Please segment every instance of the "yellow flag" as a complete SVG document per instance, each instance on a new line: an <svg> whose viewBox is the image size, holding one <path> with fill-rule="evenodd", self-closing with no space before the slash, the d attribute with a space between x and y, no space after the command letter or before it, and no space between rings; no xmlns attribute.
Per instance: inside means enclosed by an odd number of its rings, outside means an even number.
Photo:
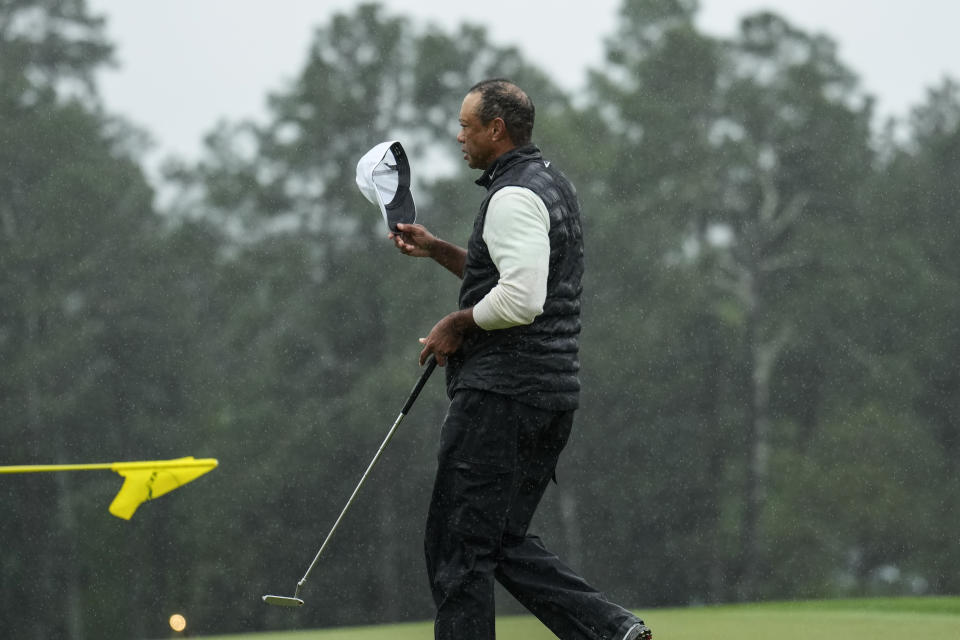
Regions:
<svg viewBox="0 0 960 640"><path fill-rule="evenodd" d="M210 471L218 465L218 461L212 458L198 459L190 457L171 460L83 464L0 466L0 473L23 473L107 469L112 470L125 478L123 485L109 508L110 513L120 518L129 520L141 503L165 494L185 484Z"/></svg>
<svg viewBox="0 0 960 640"><path fill-rule="evenodd" d="M216 467L218 463L215 459L196 460L190 457L167 461L170 465L159 465L146 463L117 463L111 468L126 479L109 508L110 513L120 518L129 520L141 503L165 494L195 479Z"/></svg>

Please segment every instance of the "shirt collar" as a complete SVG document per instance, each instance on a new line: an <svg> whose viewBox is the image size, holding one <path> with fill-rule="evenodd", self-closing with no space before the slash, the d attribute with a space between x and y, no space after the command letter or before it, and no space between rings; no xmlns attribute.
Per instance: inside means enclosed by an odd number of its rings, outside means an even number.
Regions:
<svg viewBox="0 0 960 640"><path fill-rule="evenodd" d="M496 158L475 183L489 190L498 175L503 173L508 168L522 161L530 160L543 159L539 148L532 144L528 144L520 147L516 147Z"/></svg>

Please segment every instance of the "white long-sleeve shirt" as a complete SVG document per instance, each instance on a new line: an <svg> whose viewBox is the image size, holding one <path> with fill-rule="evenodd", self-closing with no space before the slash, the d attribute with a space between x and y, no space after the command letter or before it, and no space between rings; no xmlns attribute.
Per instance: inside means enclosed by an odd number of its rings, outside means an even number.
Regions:
<svg viewBox="0 0 960 640"><path fill-rule="evenodd" d="M550 224L549 213L542 199L529 189L516 186L508 186L499 190L492 196L488 205L482 236L500 276L497 284L473 308L474 322L483 330L494 330L529 324L542 312L546 297L550 250L549 235Z"/></svg>

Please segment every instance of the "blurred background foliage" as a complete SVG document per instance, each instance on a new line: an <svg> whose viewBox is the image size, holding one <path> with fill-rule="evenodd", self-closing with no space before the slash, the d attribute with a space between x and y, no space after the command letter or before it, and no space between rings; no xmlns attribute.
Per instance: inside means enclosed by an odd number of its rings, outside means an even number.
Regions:
<svg viewBox="0 0 960 640"><path fill-rule="evenodd" d="M420 539L432 478L435 438L447 404L438 378L424 392L306 588L310 606L291 614L261 605L260 594L292 591L418 376L416 339L454 306L458 283L435 264L401 258L387 242L380 218L353 185L356 160L378 141L399 137L413 158L420 218L439 236L464 244L481 194L455 154L456 113L466 88L484 77L510 76L528 91L539 107L535 141L577 184L585 213L587 273L582 350L583 401L575 433L534 527L557 551L615 599L634 607L853 595L958 593L960 577L960 245L960 85L948 78L915 107L900 137L872 127L872 103L828 36L805 33L770 12L746 16L736 37L721 40L697 31L695 0L625 0L603 65L591 71L586 93L570 97L515 49L494 47L481 27L425 28L368 3L318 26L303 70L287 90L269 96L269 120L223 124L209 134L201 160L169 162L161 185L149 183L139 161L145 134L103 107L92 77L113 56L99 20L81 0L2 0L0 10L0 446L3 464L132 460L196 455L220 458L217 471L120 522L105 511L121 480L107 475L4 476L0 482L0 618L7 636L21 638L160 637L170 613L183 612L194 634L426 619L433 611L422 568Z"/></svg>

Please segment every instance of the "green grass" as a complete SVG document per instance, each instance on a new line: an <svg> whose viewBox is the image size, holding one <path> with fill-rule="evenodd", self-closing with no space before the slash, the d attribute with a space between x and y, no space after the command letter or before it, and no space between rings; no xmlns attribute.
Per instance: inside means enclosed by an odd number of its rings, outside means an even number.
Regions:
<svg viewBox="0 0 960 640"><path fill-rule="evenodd" d="M643 610L642 616L653 630L655 640L810 640L876 640L880 638L907 638L919 640L960 640L960 597L931 597L927 598L895 598L786 602L673 609ZM355 627L316 631L281 632L228 636L216 636L216 640L428 640L433 637L430 622L370 627ZM532 617L506 617L497 620L497 640L549 640L555 637Z"/></svg>

